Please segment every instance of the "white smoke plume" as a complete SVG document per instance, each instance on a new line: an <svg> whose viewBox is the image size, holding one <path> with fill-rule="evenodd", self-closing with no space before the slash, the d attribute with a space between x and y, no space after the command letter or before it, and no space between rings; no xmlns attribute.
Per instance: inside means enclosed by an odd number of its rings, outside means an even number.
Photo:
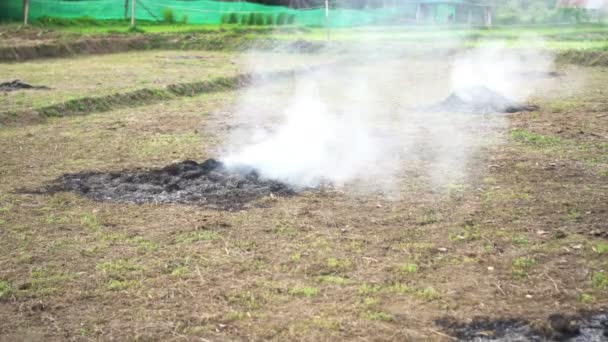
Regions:
<svg viewBox="0 0 608 342"><path fill-rule="evenodd" d="M524 101L535 90L526 73L546 73L552 71L552 55L529 49L514 50L499 43L481 48L464 50L455 56L438 52L412 53L409 47L387 51L375 47L368 49L359 46L339 55L343 62L311 72L299 74L292 79L257 84L242 93L233 111L234 129L222 147L221 158L229 167L256 169L262 176L287 182L296 187L316 186L326 182L339 186L358 183L373 191L399 192L397 184L412 177L422 179L434 186L442 186L465 179L467 168L477 150L506 128L507 118L501 115L482 115L427 111L424 107L442 100L452 92L472 86L484 86L513 100ZM248 59L248 70L260 70L269 63L261 54ZM318 56L336 61L336 55L325 51Z"/></svg>

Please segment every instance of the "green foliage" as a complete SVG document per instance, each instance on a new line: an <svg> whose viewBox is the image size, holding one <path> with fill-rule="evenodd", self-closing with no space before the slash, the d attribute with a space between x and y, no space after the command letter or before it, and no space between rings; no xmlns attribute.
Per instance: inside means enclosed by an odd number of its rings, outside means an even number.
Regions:
<svg viewBox="0 0 608 342"><path fill-rule="evenodd" d="M276 24L281 26L286 24L287 20L287 14L285 13L280 13L277 17Z"/></svg>
<svg viewBox="0 0 608 342"><path fill-rule="evenodd" d="M266 14L265 20L265 24L269 26L271 26L275 24L274 14Z"/></svg>
<svg viewBox="0 0 608 342"><path fill-rule="evenodd" d="M256 20L256 16L255 13L250 13L249 16L248 21L248 25L255 25Z"/></svg>
<svg viewBox="0 0 608 342"><path fill-rule="evenodd" d="M237 24L239 23L239 19L237 13L230 13L228 20L228 23L231 24Z"/></svg>
<svg viewBox="0 0 608 342"><path fill-rule="evenodd" d="M230 18L229 14L223 14L220 19L222 24L228 24Z"/></svg>
<svg viewBox="0 0 608 342"><path fill-rule="evenodd" d="M176 20L174 10L171 8L163 8L162 12L163 22L167 23L172 24L176 23Z"/></svg>
<svg viewBox="0 0 608 342"><path fill-rule="evenodd" d="M264 18L264 14L260 13L256 13L255 16L255 25L259 26L263 26L265 23Z"/></svg>
<svg viewBox="0 0 608 342"><path fill-rule="evenodd" d="M98 26L103 23L98 20L89 16L84 16L76 18L63 18L47 16L41 16L33 23L39 26L58 26L62 27L73 26Z"/></svg>
<svg viewBox="0 0 608 342"><path fill-rule="evenodd" d="M240 20L240 24L243 25L249 25L249 15L247 14L243 14L242 16L241 14Z"/></svg>

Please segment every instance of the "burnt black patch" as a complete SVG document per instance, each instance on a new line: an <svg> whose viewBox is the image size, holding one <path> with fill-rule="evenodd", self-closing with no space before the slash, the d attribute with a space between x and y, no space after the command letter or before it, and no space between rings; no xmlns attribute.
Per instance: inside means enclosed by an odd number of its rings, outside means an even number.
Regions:
<svg viewBox="0 0 608 342"><path fill-rule="evenodd" d="M458 90L452 93L444 100L425 109L429 111L440 112L469 113L474 114L507 113L513 113L525 111L532 111L537 109L536 106L524 104L511 100L500 94L484 86L477 86Z"/></svg>
<svg viewBox="0 0 608 342"><path fill-rule="evenodd" d="M13 91L24 89L33 89L44 90L51 89L45 86L36 86L28 84L20 80L14 80L12 81L0 83L0 91L8 92Z"/></svg>
<svg viewBox="0 0 608 342"><path fill-rule="evenodd" d="M92 199L100 201L110 201L141 204L146 203L191 203L221 210L241 210L250 202L266 196L290 196L295 194L294 190L286 184L278 181L263 178L254 170L234 170L226 168L220 161L209 159L201 163L189 160L167 166L160 169L112 172L91 172L67 174L55 180L45 188L44 193L52 193L66 191L72 191Z"/></svg>
<svg viewBox="0 0 608 342"><path fill-rule="evenodd" d="M435 323L443 328L448 333L461 341L475 341L479 342L492 341L502 342L511 341L536 341L581 342L586 341L595 342L608 341L608 313L601 311L597 312L584 312L577 315L571 315L554 314L548 317L546 324L537 327L527 320L515 319L500 319L476 318L468 323L460 322L452 318L442 318Z"/></svg>

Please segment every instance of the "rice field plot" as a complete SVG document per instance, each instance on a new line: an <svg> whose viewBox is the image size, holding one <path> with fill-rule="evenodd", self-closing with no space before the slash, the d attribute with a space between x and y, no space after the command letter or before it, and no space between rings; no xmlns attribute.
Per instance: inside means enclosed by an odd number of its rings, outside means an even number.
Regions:
<svg viewBox="0 0 608 342"><path fill-rule="evenodd" d="M225 211L192 204L130 204L91 200L70 192L48 194L25 192L21 189L35 189L67 173L159 168L188 159L199 161L225 155L225 143L244 126L267 126L271 131L281 119L299 85L291 78L261 86L178 98L75 117L52 118L47 122L0 127L0 241L0 334L8 340L188 339L223 340L335 340L350 339L407 340L450 340L460 335L445 320L466 323L474 318L523 320L546 334L562 331L547 319L553 314L574 315L584 310L600 311L608 305L606 243L608 159L608 102L602 88L608 80L606 68L558 65L561 81L537 91L531 98L537 111L489 117L431 113L414 117L426 129L448 117L459 128L486 133L462 167L466 177L452 179L448 172L426 177L431 160L411 159L391 187L396 193L382 193L353 185L301 191L295 196L264 196L243 210ZM447 77L449 60L407 57L353 67L354 75L379 74L367 84L384 98L369 109L387 119L377 129L392 129L389 113L402 112L446 98L449 87L430 87ZM328 99L350 98L358 109L365 87L352 94L337 87L350 79L327 78L322 93ZM186 59L182 68L165 75L164 83L191 77L192 60ZM413 152L434 146L437 134L419 131ZM158 68L157 55L170 56L176 52L146 52L141 71ZM231 72L237 55L216 56L219 70ZM108 69L103 81L110 87L131 64L127 60L119 73ZM81 95L88 95L95 83L82 74ZM434 186L434 176L452 181ZM317 131L308 135L311 143L321 136ZM40 61L40 69L59 61Z"/></svg>

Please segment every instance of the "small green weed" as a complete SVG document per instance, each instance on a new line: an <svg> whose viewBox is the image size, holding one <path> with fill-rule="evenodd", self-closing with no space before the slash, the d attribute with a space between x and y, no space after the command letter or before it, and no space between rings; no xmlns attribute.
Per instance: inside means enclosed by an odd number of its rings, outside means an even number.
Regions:
<svg viewBox="0 0 608 342"><path fill-rule="evenodd" d="M608 254L608 243L602 242L600 242L593 247L593 251L598 254L602 255L604 254Z"/></svg>
<svg viewBox="0 0 608 342"><path fill-rule="evenodd" d="M515 244L524 246L529 244L529 240L526 236L522 235L519 235L512 238L512 242Z"/></svg>
<svg viewBox="0 0 608 342"><path fill-rule="evenodd" d="M528 269L535 265L536 263L535 259L527 257L518 257L520 258L516 258L513 262L513 266L516 268L523 269Z"/></svg>
<svg viewBox="0 0 608 342"><path fill-rule="evenodd" d="M4 280L0 280L0 299L8 298L13 292L13 288L11 284L8 281Z"/></svg>
<svg viewBox="0 0 608 342"><path fill-rule="evenodd" d="M603 289L607 289L608 287L608 276L605 272L601 271L600 272L596 272L593 274L592 281L592 286L596 288Z"/></svg>
<svg viewBox="0 0 608 342"><path fill-rule="evenodd" d="M590 304L595 302L595 297L589 294L584 293L579 296L579 302L583 303L584 304Z"/></svg>
<svg viewBox="0 0 608 342"><path fill-rule="evenodd" d="M405 263L407 264L400 265L399 268L399 272L405 274L413 274L418 272L418 265L414 263Z"/></svg>
<svg viewBox="0 0 608 342"><path fill-rule="evenodd" d="M481 238L481 234L478 225L474 224L470 225L465 225L462 232L458 234L450 234L449 238L453 241L472 241L477 240Z"/></svg>
<svg viewBox="0 0 608 342"><path fill-rule="evenodd" d="M576 209L570 209L567 211L567 215L568 219L575 221L576 220L580 219L581 215L581 213Z"/></svg>

